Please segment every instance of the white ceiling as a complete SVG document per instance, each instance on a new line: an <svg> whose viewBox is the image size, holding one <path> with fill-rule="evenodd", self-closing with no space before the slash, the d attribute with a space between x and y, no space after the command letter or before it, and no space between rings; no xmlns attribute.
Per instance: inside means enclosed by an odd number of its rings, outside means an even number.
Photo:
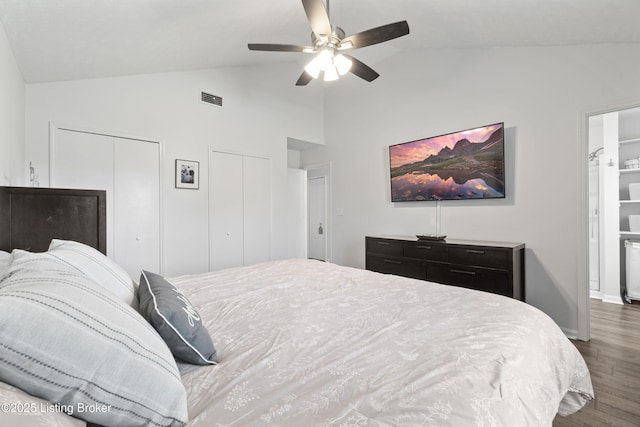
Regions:
<svg viewBox="0 0 640 427"><path fill-rule="evenodd" d="M310 44L310 29L300 0L0 0L0 18L24 78L29 83L208 68L288 61L302 64L310 57L301 53L250 52L246 43ZM640 0L332 0L330 4L331 22L343 28L348 35L381 25L406 19L412 31L409 35L389 42L355 51L354 56L370 65L401 50L428 48L458 48L492 46L565 45L602 43L640 43Z"/></svg>

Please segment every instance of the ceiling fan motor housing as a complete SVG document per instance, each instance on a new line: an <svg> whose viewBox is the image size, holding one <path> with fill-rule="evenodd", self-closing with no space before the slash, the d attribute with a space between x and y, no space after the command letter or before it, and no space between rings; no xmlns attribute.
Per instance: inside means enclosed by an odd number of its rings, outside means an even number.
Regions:
<svg viewBox="0 0 640 427"><path fill-rule="evenodd" d="M340 42L345 36L344 30L340 27L333 25L331 27L332 32L330 35L326 35L322 34L318 36L312 32L311 35L311 39L315 49L318 49L324 47L336 48L340 47Z"/></svg>

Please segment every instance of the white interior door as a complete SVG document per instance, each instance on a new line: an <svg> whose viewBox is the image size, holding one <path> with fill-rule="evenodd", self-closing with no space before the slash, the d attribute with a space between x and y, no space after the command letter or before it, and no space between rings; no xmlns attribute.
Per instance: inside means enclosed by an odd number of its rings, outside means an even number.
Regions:
<svg viewBox="0 0 640 427"><path fill-rule="evenodd" d="M210 249L210 270L215 270L252 264L271 260L271 169L269 159L215 151L211 149L209 156L209 215Z"/></svg>
<svg viewBox="0 0 640 427"><path fill-rule="evenodd" d="M113 137L82 132L58 129L56 133L56 142L51 151L50 186L57 188L65 188L99 190L106 190L107 196L107 255L114 260L114 215L113 192L114 188L113 175L114 154L113 149Z"/></svg>
<svg viewBox="0 0 640 427"><path fill-rule="evenodd" d="M600 290L603 294L603 301L623 304L620 294L621 273L620 268L620 222L619 183L618 148L618 112L603 114L603 131L604 152L601 158L606 160L615 159L615 166L602 169L601 177L604 190L600 195L602 199L604 209L599 212L601 219L600 223L603 240L600 253L601 261L601 275Z"/></svg>
<svg viewBox="0 0 640 427"><path fill-rule="evenodd" d="M590 160L589 167L589 233L589 278L591 291L599 291L599 260L600 230L599 223L600 219L599 214L599 192L600 188L599 171L599 159Z"/></svg>
<svg viewBox="0 0 640 427"><path fill-rule="evenodd" d="M139 281L141 268L155 273L160 271L160 226L159 209L160 205L159 182L159 144L142 141L118 138L114 138L114 214L117 224L116 233L114 237L114 248L116 256L116 262L126 270L134 280Z"/></svg>
<svg viewBox="0 0 640 427"><path fill-rule="evenodd" d="M243 161L242 156L226 153L211 151L209 162L209 199L210 247L210 270L214 271L230 267L243 266L243 248L244 244L243 231Z"/></svg>
<svg viewBox="0 0 640 427"><path fill-rule="evenodd" d="M158 143L136 140L67 129L55 128L55 136L51 145L50 172L50 183L51 187L107 190L107 256L123 267L132 278L137 281L142 268L162 273L160 242L160 151Z"/></svg>
<svg viewBox="0 0 640 427"><path fill-rule="evenodd" d="M326 181L325 177L314 177L308 179L308 258L327 261L326 250L326 239L327 235L326 230Z"/></svg>
<svg viewBox="0 0 640 427"><path fill-rule="evenodd" d="M244 231L243 235L244 259L244 265L249 265L270 260L271 256L271 188L270 179L271 173L269 160L264 158L243 156L243 221Z"/></svg>

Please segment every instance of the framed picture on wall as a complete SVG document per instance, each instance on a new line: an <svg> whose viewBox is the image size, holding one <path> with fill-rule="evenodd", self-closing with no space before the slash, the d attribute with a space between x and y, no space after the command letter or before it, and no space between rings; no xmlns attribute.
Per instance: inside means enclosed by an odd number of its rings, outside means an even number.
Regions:
<svg viewBox="0 0 640 427"><path fill-rule="evenodd" d="M195 161L176 159L175 164L175 184L176 188L191 189L199 189L199 162Z"/></svg>

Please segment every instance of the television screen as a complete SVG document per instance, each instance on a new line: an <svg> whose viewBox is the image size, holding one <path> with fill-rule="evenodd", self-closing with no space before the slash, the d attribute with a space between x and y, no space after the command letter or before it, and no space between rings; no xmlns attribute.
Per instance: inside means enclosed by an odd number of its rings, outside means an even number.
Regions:
<svg viewBox="0 0 640 427"><path fill-rule="evenodd" d="M435 200L505 198L504 171L504 123L490 125L390 146L389 152L391 179L391 202Z"/></svg>

